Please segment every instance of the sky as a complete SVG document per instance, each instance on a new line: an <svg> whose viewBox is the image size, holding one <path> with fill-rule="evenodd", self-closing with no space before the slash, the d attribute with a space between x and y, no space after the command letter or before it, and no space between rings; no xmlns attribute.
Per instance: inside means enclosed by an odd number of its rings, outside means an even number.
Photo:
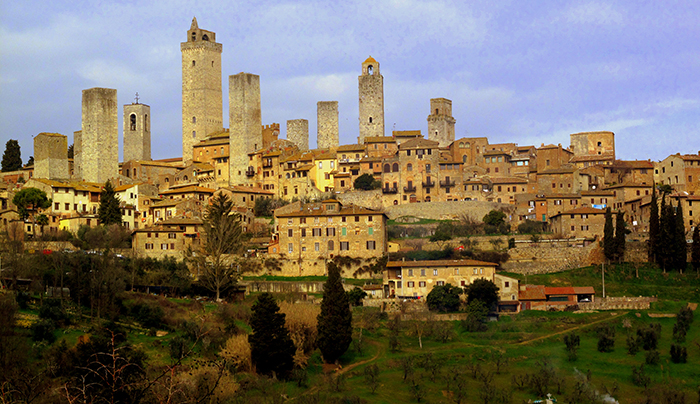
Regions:
<svg viewBox="0 0 700 404"><path fill-rule="evenodd" d="M180 43L185 41L193 16L202 29L215 31L217 42L223 44L222 67L224 126L228 128L228 76L244 71L261 76L262 124L280 123L285 138L286 120L308 118L311 147L316 142L316 102L339 100L340 144L356 143L358 134L358 79L363 61L371 55L379 62L384 81L386 135L393 130L421 130L426 136L431 97L452 99L457 138L487 136L490 143L512 142L522 145L561 144L569 147L571 133L602 130L614 131L618 158L661 160L674 153L693 154L700 152L700 1L421 1L416 0L298 1L213 1L25 0L0 3L0 141L19 140L24 162L33 154L33 136L43 132L62 133L72 142L73 132L81 129L81 90L96 87L117 88L119 105L130 104L138 91L141 103L150 105L153 159L180 157L182 152ZM118 113L121 159L123 134L121 106Z"/></svg>

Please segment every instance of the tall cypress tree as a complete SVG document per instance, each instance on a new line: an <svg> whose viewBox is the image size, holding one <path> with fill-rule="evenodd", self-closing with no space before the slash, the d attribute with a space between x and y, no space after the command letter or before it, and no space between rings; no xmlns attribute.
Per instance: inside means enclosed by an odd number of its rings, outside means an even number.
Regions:
<svg viewBox="0 0 700 404"><path fill-rule="evenodd" d="M675 223L673 236L674 256L674 268L679 270L682 274L687 266L687 246L684 223L683 212L681 204L681 198L678 198L678 203L674 214Z"/></svg>
<svg viewBox="0 0 700 404"><path fill-rule="evenodd" d="M108 179L100 195L100 204L98 210L98 217L100 224L105 226L113 224L121 225L122 219L121 210L119 206L120 202L110 181Z"/></svg>
<svg viewBox="0 0 700 404"><path fill-rule="evenodd" d="M700 225L696 224L694 229L692 238L691 255L691 262L693 267L698 275L700 275Z"/></svg>
<svg viewBox="0 0 700 404"><path fill-rule="evenodd" d="M324 286L323 298L321 304L321 312L318 317L318 325L317 344L326 363L334 363L346 352L352 340L352 315L347 295L341 282L340 269L335 262L331 261L327 265L329 276Z"/></svg>
<svg viewBox="0 0 700 404"><path fill-rule="evenodd" d="M603 243L604 255L607 261L611 261L615 259L616 251L615 244L614 229L612 217L612 213L610 207L606 207L605 216L604 234Z"/></svg>
<svg viewBox="0 0 700 404"><path fill-rule="evenodd" d="M665 193L662 196L660 207L659 232L659 236L656 253L657 257L657 263L663 270L665 272L669 265L670 252L671 246L671 228L676 226L673 217L672 210L666 203Z"/></svg>
<svg viewBox="0 0 700 404"><path fill-rule="evenodd" d="M1 163L1 171L3 172L16 171L21 169L22 165L21 155L21 151L20 146L17 140L11 139L7 141L5 151L4 151Z"/></svg>
<svg viewBox="0 0 700 404"><path fill-rule="evenodd" d="M286 378L290 373L294 365L293 358L295 351L295 347L285 326L285 313L279 313L280 308L271 294L266 292L260 295L252 308L251 324L252 332L248 338L251 348L251 359L258 373L269 375L274 374L281 378Z"/></svg>
<svg viewBox="0 0 700 404"><path fill-rule="evenodd" d="M658 260L657 255L659 239L659 213L658 200L656 192L656 185L654 185L652 189L652 196L650 204L649 229L647 249L648 247L648 262L657 263L658 265Z"/></svg>
<svg viewBox="0 0 700 404"><path fill-rule="evenodd" d="M624 212L621 211L616 213L615 234L615 252L616 258L618 262L623 262L626 248L626 235L628 232L626 228L626 224L624 220Z"/></svg>

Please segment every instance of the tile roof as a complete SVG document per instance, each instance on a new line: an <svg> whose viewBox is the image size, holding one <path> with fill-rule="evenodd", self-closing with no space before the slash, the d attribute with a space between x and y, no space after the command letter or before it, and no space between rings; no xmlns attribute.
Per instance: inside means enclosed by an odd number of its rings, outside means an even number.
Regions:
<svg viewBox="0 0 700 404"><path fill-rule="evenodd" d="M424 260L422 261L391 261L387 262L387 268L415 267L458 266L491 266L495 267L499 264L489 262L473 260Z"/></svg>

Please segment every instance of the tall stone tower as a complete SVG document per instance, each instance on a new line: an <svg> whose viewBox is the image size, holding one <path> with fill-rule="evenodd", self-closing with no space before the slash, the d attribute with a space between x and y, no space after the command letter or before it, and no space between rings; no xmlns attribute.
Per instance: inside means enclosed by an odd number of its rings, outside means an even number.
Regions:
<svg viewBox="0 0 700 404"><path fill-rule="evenodd" d="M254 168L249 164L249 154L263 147L262 132L260 84L260 76L244 72L229 76L229 123L230 127L229 146L229 185L240 185L248 183L248 179L254 176Z"/></svg>
<svg viewBox="0 0 700 404"><path fill-rule="evenodd" d="M308 120L304 119L297 119L293 120L287 120L287 140L293 143L298 146L300 150L304 151L309 149L309 127Z"/></svg>
<svg viewBox="0 0 700 404"><path fill-rule="evenodd" d="M117 89L93 88L82 91L82 125L81 148L81 178L87 182L104 183L109 179L116 177L118 173L119 142L118 137L118 120Z"/></svg>
<svg viewBox="0 0 700 404"><path fill-rule="evenodd" d="M76 180L82 180L82 131L74 131L74 153L73 162L74 160L73 169L73 173L72 178Z"/></svg>
<svg viewBox="0 0 700 404"><path fill-rule="evenodd" d="M371 56L362 63L362 73L359 77L359 122L360 122L358 143L363 144L366 137L384 137L384 109L383 86L383 77L380 73L380 67L378 62Z"/></svg>
<svg viewBox="0 0 700 404"><path fill-rule="evenodd" d="M321 149L339 147L339 124L338 101L319 101L317 104L317 148Z"/></svg>
<svg viewBox="0 0 700 404"><path fill-rule="evenodd" d="M124 162L132 160L151 160L151 137L150 110L150 106L138 103L138 93L135 102L131 104L124 105L123 110L124 144L123 148L124 152Z"/></svg>
<svg viewBox="0 0 700 404"><path fill-rule="evenodd" d="M34 177L48 179L70 179L67 153L67 137L63 135L55 133L39 133L34 139Z"/></svg>
<svg viewBox="0 0 700 404"><path fill-rule="evenodd" d="M428 123L428 140L439 141L439 147L445 147L450 145L455 139L455 125L456 121L452 116L452 101L444 98L436 98L430 100L430 104L431 112L427 119Z"/></svg>
<svg viewBox="0 0 700 404"><path fill-rule="evenodd" d="M183 139L183 161L192 161L193 145L204 139L209 134L223 130L222 77L221 59L222 45L215 42L215 32L203 30L198 27L196 18L194 18L187 34L187 42L181 43L182 63L182 109Z"/></svg>

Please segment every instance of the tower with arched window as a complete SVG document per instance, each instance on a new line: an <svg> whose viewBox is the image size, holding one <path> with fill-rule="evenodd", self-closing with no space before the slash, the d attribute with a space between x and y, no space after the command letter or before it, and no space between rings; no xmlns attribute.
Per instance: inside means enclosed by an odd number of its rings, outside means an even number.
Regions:
<svg viewBox="0 0 700 404"><path fill-rule="evenodd" d="M123 141L124 161L137 160L151 160L151 149L150 106L138 102L138 100L131 104L123 105Z"/></svg>
<svg viewBox="0 0 700 404"><path fill-rule="evenodd" d="M448 147L455 139L455 126L456 120L452 116L452 101L445 98L436 98L430 100L430 104L431 112L428 117L428 140L439 141L439 147Z"/></svg>
<svg viewBox="0 0 700 404"><path fill-rule="evenodd" d="M371 56L362 63L362 73L359 77L359 133L358 144L364 144L365 137L381 137L385 136L384 113L383 77L380 73L379 63Z"/></svg>
<svg viewBox="0 0 700 404"><path fill-rule="evenodd" d="M215 42L215 33L198 28L197 19L193 18L191 26L187 33L187 41L181 43L182 63L182 111L183 143L183 161L191 161L193 157L193 145L202 140L209 134L223 130L222 77L221 59L222 45Z"/></svg>

